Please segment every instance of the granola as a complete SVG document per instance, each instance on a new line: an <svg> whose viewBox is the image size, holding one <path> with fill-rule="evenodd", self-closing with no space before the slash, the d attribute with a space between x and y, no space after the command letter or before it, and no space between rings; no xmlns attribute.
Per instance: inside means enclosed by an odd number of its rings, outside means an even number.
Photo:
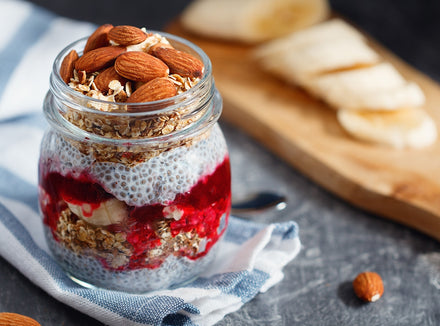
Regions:
<svg viewBox="0 0 440 326"><path fill-rule="evenodd" d="M126 241L126 234L123 232L113 233L100 227L95 227L74 215L68 207L61 212L57 225L56 235L58 239L63 245L77 254L92 253L105 260L109 266L115 269L119 268L127 264L132 253L132 247L130 243Z"/></svg>
<svg viewBox="0 0 440 326"><path fill-rule="evenodd" d="M127 240L127 235L124 231L112 232L104 228L94 226L77 217L69 208L65 208L60 214L55 234L59 242L72 251L77 254L85 254L94 255L104 260L109 267L113 269L120 269L129 264L130 260L133 256L133 247ZM173 221L165 219L156 221L154 233L160 240L160 244L153 249L147 250L136 256L136 259L142 259L148 264L155 262L160 263L170 255L180 255L183 250L187 256L195 256L199 253L204 251L204 243L195 230L188 232L180 232L175 235L172 234L170 224Z"/></svg>

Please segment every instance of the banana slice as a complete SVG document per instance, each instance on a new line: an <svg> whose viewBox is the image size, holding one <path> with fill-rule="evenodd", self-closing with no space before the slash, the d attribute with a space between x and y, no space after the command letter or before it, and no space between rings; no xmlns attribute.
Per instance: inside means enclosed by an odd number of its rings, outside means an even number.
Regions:
<svg viewBox="0 0 440 326"><path fill-rule="evenodd" d="M250 43L264 41L285 35L291 32L319 22L325 19L329 13L329 5L327 0L194 0L186 9L182 15L182 22L184 27L190 31L205 36L245 42Z"/></svg>
<svg viewBox="0 0 440 326"><path fill-rule="evenodd" d="M361 109L366 110L394 110L403 107L420 107L424 105L425 101L424 93L418 85L412 82L408 82L403 85L392 89L382 89L375 91L351 93L345 100L343 108L346 109L357 110ZM343 101L332 100L332 102L335 106Z"/></svg>
<svg viewBox="0 0 440 326"><path fill-rule="evenodd" d="M364 37L351 26L338 19L323 23L292 34L286 38L269 42L259 47L254 53L255 57L264 69L300 86L307 87L313 77L317 75L340 70L345 70L374 65L380 60L379 55L366 44Z"/></svg>
<svg viewBox="0 0 440 326"><path fill-rule="evenodd" d="M80 205L67 202L69 209L76 215L87 222L94 225L100 226L104 226L112 224L117 224L122 222L128 215L126 204L118 200L114 199L110 199L106 201L99 204L96 208L95 205L96 204L84 203Z"/></svg>
<svg viewBox="0 0 440 326"><path fill-rule="evenodd" d="M320 43L329 42L340 39L345 39L361 41L365 41L365 37L354 28L342 20L337 18L335 18L319 24L293 32L283 37L269 41L259 46L255 51L255 58L269 58L275 55L290 53L304 47Z"/></svg>
<svg viewBox="0 0 440 326"><path fill-rule="evenodd" d="M314 76L336 70L353 69L357 67L369 66L379 62L379 56L365 44L362 40L354 39L339 39L328 42L321 42L297 49L283 55L273 56L262 62L265 69L282 77L291 79L291 81L301 86L306 87L311 83Z"/></svg>
<svg viewBox="0 0 440 326"><path fill-rule="evenodd" d="M365 111L339 110L337 114L338 121L345 130L354 137L366 141L390 146L397 149L408 148L414 148L418 149L430 146L437 140L437 129L433 120L426 112L421 109L415 108L408 108L389 111Z"/></svg>
<svg viewBox="0 0 440 326"><path fill-rule="evenodd" d="M374 110L392 110L403 107L415 107L423 105L425 101L424 93L417 84L406 81L394 67L388 63L382 63L375 66L352 70L326 74L315 78L309 82L308 89L311 93L321 98L334 107L339 108L361 110L365 109Z"/></svg>

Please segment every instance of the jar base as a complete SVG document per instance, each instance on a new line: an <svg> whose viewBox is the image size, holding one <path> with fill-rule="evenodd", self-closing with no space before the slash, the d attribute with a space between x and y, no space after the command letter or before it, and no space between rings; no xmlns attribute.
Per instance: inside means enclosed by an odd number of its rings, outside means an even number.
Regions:
<svg viewBox="0 0 440 326"><path fill-rule="evenodd" d="M89 254L76 253L65 247L53 238L50 228L46 227L46 240L51 251L57 261L69 277L76 283L86 288L99 288L124 292L140 294L162 289L174 289L188 284L196 279L213 261L219 248L219 242L214 245L206 255L195 260L182 257L169 256L160 267L152 269L147 268L123 271L114 270L110 270L104 267L99 260Z"/></svg>

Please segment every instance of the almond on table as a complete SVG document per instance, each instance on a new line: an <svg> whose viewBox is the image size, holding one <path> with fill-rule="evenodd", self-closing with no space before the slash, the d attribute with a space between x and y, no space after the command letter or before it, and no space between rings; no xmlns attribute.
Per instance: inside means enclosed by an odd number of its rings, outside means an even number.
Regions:
<svg viewBox="0 0 440 326"><path fill-rule="evenodd" d="M15 313L3 312L1 313L0 314L0 325L10 326L41 326L37 321L29 317L19 314Z"/></svg>
<svg viewBox="0 0 440 326"><path fill-rule="evenodd" d="M204 67L202 61L194 55L174 48L165 37L157 33L148 33L145 29L127 25L116 26L106 24L98 27L90 36L80 57L76 51L72 50L63 60L59 73L64 82L77 91L91 97L112 102L127 102L131 103L148 102L171 97L186 91L196 85L204 73ZM101 110L104 106L95 108Z"/></svg>
<svg viewBox="0 0 440 326"><path fill-rule="evenodd" d="M384 288L383 284L382 279L378 273L367 271L359 274L356 277L353 281L353 288L356 295L362 300L368 302L374 302L378 300L382 296L384 292Z"/></svg>

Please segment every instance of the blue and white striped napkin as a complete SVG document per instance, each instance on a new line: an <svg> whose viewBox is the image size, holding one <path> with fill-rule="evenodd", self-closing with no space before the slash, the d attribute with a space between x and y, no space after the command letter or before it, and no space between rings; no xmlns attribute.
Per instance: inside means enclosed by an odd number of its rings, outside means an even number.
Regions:
<svg viewBox="0 0 440 326"><path fill-rule="evenodd" d="M264 292L283 278L282 268L298 254L300 247L297 225L293 222L278 224L263 225L232 218L219 255L208 271L195 281L183 287L137 295L101 289L83 288L69 279L53 259L44 240L42 223L38 212L37 189L37 165L40 141L47 126L41 109L44 96L48 88L48 82L53 60L59 51L69 43L92 32L96 26L59 17L28 3L16 0L0 0L0 58L0 254L35 284L60 301L109 325L213 325L227 314L237 310L260 292Z"/></svg>

